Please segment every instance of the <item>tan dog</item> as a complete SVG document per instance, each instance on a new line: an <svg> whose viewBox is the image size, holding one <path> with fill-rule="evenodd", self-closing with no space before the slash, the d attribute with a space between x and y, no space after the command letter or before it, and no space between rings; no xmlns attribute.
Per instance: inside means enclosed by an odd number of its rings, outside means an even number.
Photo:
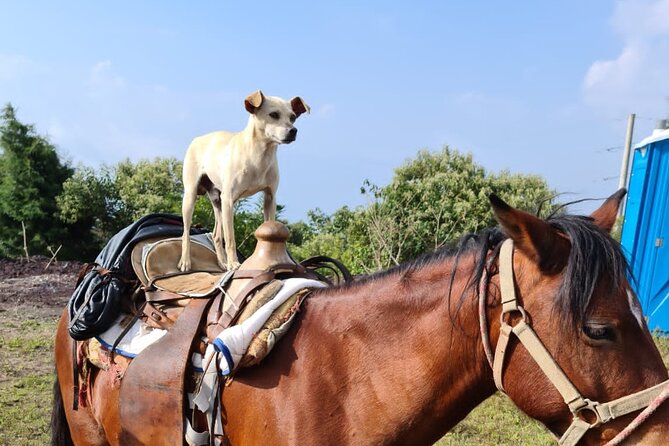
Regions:
<svg viewBox="0 0 669 446"><path fill-rule="evenodd" d="M239 266L236 250L233 221L233 207L236 200L264 191L264 221L274 220L276 212L276 192L279 180L278 163L276 153L278 145L292 143L296 138L297 130L293 125L298 116L311 110L299 96L288 101L277 97L266 96L259 90L245 98L244 105L250 115L246 129L237 133L218 131L194 138L187 151L183 167L184 194L182 208L184 227L181 258L178 266L183 272L191 269L189 234L195 202L198 194L207 193L213 205L215 220L213 235L218 261L221 267L231 269ZM224 238L226 256L222 255Z"/></svg>

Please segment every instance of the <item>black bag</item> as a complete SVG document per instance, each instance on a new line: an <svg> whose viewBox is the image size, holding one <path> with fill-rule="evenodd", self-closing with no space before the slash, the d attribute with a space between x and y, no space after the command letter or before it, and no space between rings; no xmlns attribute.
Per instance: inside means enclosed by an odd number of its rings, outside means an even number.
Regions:
<svg viewBox="0 0 669 446"><path fill-rule="evenodd" d="M92 264L87 264L81 275L77 286L68 303L68 309L70 320L68 328L70 336L76 340L84 340L95 336L107 330L120 314L122 297L138 282L130 262L131 252L136 243L147 238L159 236L171 237L183 235L183 223L180 216L169 214L150 214L131 224L111 238ZM189 231L192 235L208 232L204 229L193 228Z"/></svg>

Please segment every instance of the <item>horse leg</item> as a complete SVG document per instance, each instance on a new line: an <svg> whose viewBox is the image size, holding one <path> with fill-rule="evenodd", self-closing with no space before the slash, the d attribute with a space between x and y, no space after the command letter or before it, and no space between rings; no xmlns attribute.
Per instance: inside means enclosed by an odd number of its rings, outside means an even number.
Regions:
<svg viewBox="0 0 669 446"><path fill-rule="evenodd" d="M69 318L66 308L61 317L56 334L55 343L55 357L57 378L54 390L54 397L51 430L52 428L52 446L64 446L74 444L88 446L104 446L108 445L102 426L97 422L90 406L84 407L80 406L77 411L73 410L73 386L72 341L67 330L67 322Z"/></svg>

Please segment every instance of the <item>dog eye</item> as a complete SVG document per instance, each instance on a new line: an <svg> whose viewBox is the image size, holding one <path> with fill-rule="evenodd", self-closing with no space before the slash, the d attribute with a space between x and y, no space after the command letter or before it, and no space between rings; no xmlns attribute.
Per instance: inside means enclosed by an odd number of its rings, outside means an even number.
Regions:
<svg viewBox="0 0 669 446"><path fill-rule="evenodd" d="M296 115L295 114L291 114L290 118L289 118L291 123L294 123L296 119Z"/></svg>
<svg viewBox="0 0 669 446"><path fill-rule="evenodd" d="M605 326L601 325L584 325L583 330L584 334L589 338L593 340L598 340L615 341L615 332L612 327Z"/></svg>
<svg viewBox="0 0 669 446"><path fill-rule="evenodd" d="M272 112L268 114L270 115L269 116L274 119L277 120L279 119L280 115L278 112Z"/></svg>

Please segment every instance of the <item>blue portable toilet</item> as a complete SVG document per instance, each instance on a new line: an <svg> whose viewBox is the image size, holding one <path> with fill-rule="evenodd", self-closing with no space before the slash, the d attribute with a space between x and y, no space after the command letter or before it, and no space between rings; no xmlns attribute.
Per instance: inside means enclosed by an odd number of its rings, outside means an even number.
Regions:
<svg viewBox="0 0 669 446"><path fill-rule="evenodd" d="M651 330L659 329L669 333L669 129L659 129L635 146L630 175L625 215L622 231L621 242L625 251L635 279L635 288Z"/></svg>

